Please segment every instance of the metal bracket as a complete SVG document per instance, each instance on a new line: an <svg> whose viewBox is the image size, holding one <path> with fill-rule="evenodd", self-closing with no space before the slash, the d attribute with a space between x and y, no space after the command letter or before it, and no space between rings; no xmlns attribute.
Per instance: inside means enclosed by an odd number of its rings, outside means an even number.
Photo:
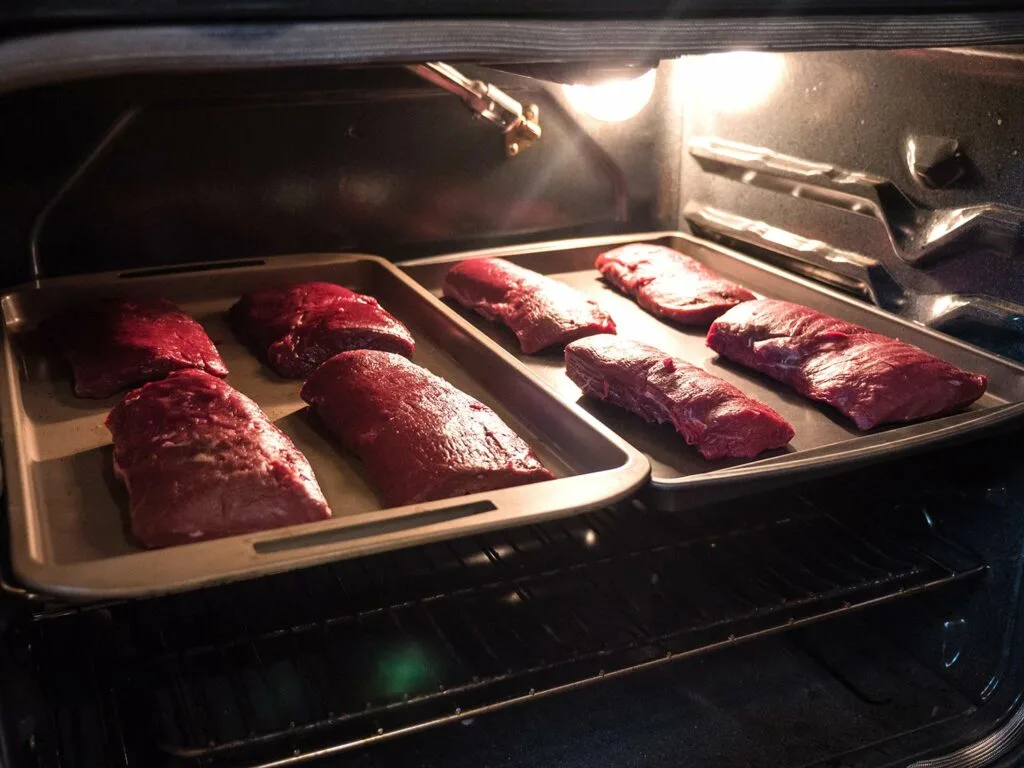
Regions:
<svg viewBox="0 0 1024 768"><path fill-rule="evenodd" d="M778 255L785 260L786 266L797 273L856 294L883 308L897 311L904 298L902 290L882 264L876 260L855 252L842 250L824 242L805 238L793 232L706 205L691 201L684 208L683 216L696 231L710 239L724 241L733 246L740 244L751 246L760 253Z"/></svg>
<svg viewBox="0 0 1024 768"><path fill-rule="evenodd" d="M1008 334L1017 339L1024 330L1024 307L989 296L974 294L926 294L906 293L882 264L876 260L855 252L840 249L828 243L803 237L793 232L706 205L691 201L684 207L684 216L696 234L780 263L791 271L858 295L885 309L939 330L970 326L994 334Z"/></svg>
<svg viewBox="0 0 1024 768"><path fill-rule="evenodd" d="M694 137L689 142L689 152L705 170L745 184L783 193L876 219L884 225L895 252L906 262L916 266L935 256L968 247L987 247L1009 256L1024 254L1024 210L999 204L988 204L932 210L919 205L909 198L890 180L874 175L782 154L770 149L743 144L714 137Z"/></svg>
<svg viewBox="0 0 1024 768"><path fill-rule="evenodd" d="M532 104L525 107L494 85L467 77L454 67L442 62L427 62L422 64L409 65L407 69L427 81L457 96L476 114L501 128L505 139L506 156L513 157L541 138L538 106Z"/></svg>

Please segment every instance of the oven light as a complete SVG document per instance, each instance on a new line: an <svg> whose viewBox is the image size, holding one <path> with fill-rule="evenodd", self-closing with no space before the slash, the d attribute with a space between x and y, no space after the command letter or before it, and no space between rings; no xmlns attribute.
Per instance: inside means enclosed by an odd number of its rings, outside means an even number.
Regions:
<svg viewBox="0 0 1024 768"><path fill-rule="evenodd" d="M679 78L679 87L683 90L695 89L706 103L722 112L733 113L746 111L762 103L771 95L784 75L786 59L780 54L750 51L734 51L697 56L689 75Z"/></svg>
<svg viewBox="0 0 1024 768"><path fill-rule="evenodd" d="M597 84L570 84L562 85L565 95L571 106L578 112L597 120L607 122L621 122L636 116L649 102L653 94L656 77L655 70L651 69L636 78L623 80L613 80Z"/></svg>

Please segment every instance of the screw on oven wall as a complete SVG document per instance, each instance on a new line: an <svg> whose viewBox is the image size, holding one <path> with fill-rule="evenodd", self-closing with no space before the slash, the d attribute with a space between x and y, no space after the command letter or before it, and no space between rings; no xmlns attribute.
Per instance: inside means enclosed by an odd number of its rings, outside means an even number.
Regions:
<svg viewBox="0 0 1024 768"><path fill-rule="evenodd" d="M904 156L907 166L913 177L919 184L932 189L942 189L950 186L962 178L968 170L968 159L961 148L957 139L930 135L912 135L906 139Z"/></svg>

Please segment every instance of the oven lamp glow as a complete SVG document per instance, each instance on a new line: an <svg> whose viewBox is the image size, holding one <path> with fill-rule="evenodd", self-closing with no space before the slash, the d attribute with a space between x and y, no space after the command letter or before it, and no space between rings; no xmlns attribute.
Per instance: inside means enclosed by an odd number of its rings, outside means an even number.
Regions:
<svg viewBox="0 0 1024 768"><path fill-rule="evenodd" d="M649 102L653 94L656 77L655 70L651 69L636 78L623 80L613 80L597 84L572 84L562 85L565 95L571 106L578 112L597 120L607 122L621 122L636 116Z"/></svg>
<svg viewBox="0 0 1024 768"><path fill-rule="evenodd" d="M680 79L679 86L683 90L696 89L706 103L722 112L729 113L745 112L762 103L771 95L783 77L786 68L784 56L774 53L750 51L733 51L695 57L690 74Z"/></svg>

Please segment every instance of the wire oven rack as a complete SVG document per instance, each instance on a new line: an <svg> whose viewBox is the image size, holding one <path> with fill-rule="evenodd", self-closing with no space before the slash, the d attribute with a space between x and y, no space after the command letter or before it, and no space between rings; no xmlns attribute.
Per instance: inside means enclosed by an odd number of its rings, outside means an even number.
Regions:
<svg viewBox="0 0 1024 768"><path fill-rule="evenodd" d="M451 721L960 580L985 570L977 557L940 538L924 525L879 525L893 516L828 513L792 492L745 503L737 517L724 504L684 518L648 511L636 502L566 520L374 556L193 593L84 609L41 608L29 628L26 685L37 705L32 740L20 746L40 765L202 766L285 765Z"/></svg>

